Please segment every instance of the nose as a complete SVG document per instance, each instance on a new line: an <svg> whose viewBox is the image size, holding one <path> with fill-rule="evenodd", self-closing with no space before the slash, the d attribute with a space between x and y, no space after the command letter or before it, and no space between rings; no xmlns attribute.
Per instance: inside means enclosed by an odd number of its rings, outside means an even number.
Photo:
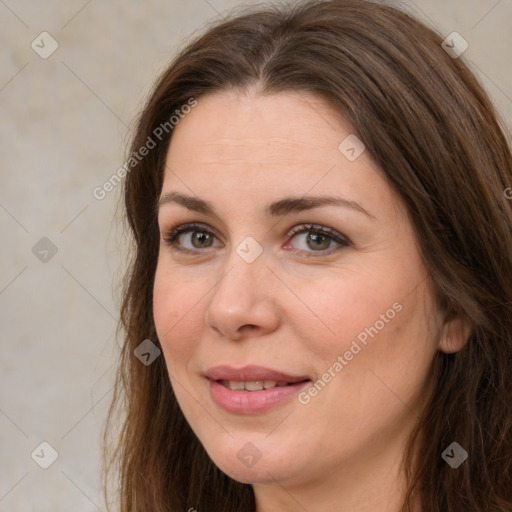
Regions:
<svg viewBox="0 0 512 512"><path fill-rule="evenodd" d="M223 273L213 290L211 298L205 310L205 324L219 335L232 340L240 340L246 337L256 337L263 336L275 330L279 324L278 306L276 298L279 282L268 267L264 252L255 260L249 263L238 254L234 248L232 254L223 268Z"/></svg>

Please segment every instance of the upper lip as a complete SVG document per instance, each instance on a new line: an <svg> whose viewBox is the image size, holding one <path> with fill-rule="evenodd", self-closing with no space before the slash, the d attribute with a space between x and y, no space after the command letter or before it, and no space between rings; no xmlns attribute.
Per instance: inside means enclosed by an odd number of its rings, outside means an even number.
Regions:
<svg viewBox="0 0 512 512"><path fill-rule="evenodd" d="M204 375L211 380L240 381L248 382L249 381L271 381L291 383L301 382L310 379L306 376L301 376L291 375L272 369L260 366L252 365L248 365L237 369L227 365L220 365L208 369Z"/></svg>

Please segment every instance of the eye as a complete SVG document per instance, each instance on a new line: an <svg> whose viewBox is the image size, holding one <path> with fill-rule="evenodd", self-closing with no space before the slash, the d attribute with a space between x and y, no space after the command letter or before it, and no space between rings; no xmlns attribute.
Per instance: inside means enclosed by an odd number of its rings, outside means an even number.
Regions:
<svg viewBox="0 0 512 512"><path fill-rule="evenodd" d="M202 249L207 249L213 246L212 244L215 237L213 233L201 224L185 224L171 229L163 238L165 243L173 248L182 252L189 253ZM185 247L182 246L186 240Z"/></svg>
<svg viewBox="0 0 512 512"><path fill-rule="evenodd" d="M339 246L333 249L337 251L340 247L347 247L351 245L348 239L333 229L325 226L308 224L295 227L289 235L292 239L295 238L299 240L299 247L298 252L309 253L313 252L320 253L320 256L327 254L331 254L333 250L326 251L331 248L333 242ZM317 256L313 254L305 254L308 256Z"/></svg>
<svg viewBox="0 0 512 512"><path fill-rule="evenodd" d="M306 224L295 227L287 236L291 239L296 238L299 240L299 248L294 249L293 252L302 253L308 256L316 256L308 253L320 253L319 256L329 254L341 248L350 246L350 241L345 237L333 229L321 225ZM215 246L213 243L217 237L205 226L201 224L194 223L190 224L186 224L171 228L163 238L164 242L175 250L186 253L193 253L197 254L202 249L208 249ZM339 245L333 249L331 246L333 243Z"/></svg>

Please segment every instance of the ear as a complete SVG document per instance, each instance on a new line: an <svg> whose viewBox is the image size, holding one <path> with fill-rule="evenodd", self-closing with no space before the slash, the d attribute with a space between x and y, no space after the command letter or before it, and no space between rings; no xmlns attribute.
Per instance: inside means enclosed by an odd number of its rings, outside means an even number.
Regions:
<svg viewBox="0 0 512 512"><path fill-rule="evenodd" d="M467 342L471 334L472 328L472 321L462 312L457 312L453 310L446 315L438 343L438 350L444 353L448 354L457 352L463 349Z"/></svg>

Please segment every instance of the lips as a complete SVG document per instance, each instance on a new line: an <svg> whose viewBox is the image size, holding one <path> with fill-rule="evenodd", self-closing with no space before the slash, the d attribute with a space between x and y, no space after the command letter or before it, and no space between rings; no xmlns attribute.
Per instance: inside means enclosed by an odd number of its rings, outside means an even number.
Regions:
<svg viewBox="0 0 512 512"><path fill-rule="evenodd" d="M225 365L221 365L210 368L205 374L209 380L217 381L246 382L265 381L269 382L273 381L278 383L293 384L310 380L309 377L302 375L294 375L264 367L252 365L245 366L238 369Z"/></svg>
<svg viewBox="0 0 512 512"><path fill-rule="evenodd" d="M219 407L232 414L241 415L263 414L275 407L296 403L293 399L300 391L311 384L311 380L307 376L295 375L264 367L250 365L238 369L228 366L217 366L209 369L205 374L211 399Z"/></svg>
<svg viewBox="0 0 512 512"><path fill-rule="evenodd" d="M295 375L260 366L250 365L239 368L234 368L227 365L219 365L211 368L204 374L208 381L208 387L211 398L215 404L229 413L239 415L262 414L274 408L292 402L293 397L312 381L306 375Z"/></svg>

